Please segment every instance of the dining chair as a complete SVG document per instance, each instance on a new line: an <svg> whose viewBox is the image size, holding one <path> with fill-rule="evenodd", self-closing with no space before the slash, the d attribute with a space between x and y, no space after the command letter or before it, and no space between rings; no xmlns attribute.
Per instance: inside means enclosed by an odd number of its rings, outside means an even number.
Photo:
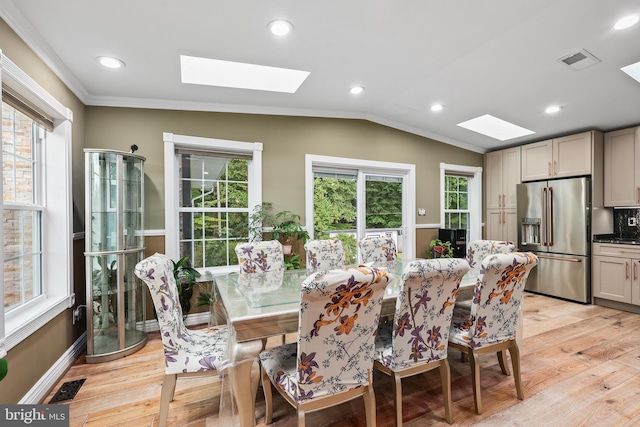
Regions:
<svg viewBox="0 0 640 427"><path fill-rule="evenodd" d="M336 269L343 268L346 264L346 262L344 250L342 242L338 239L327 239L323 240L310 240L305 243L304 247L306 254L306 268L311 271Z"/></svg>
<svg viewBox="0 0 640 427"><path fill-rule="evenodd" d="M266 407L265 424L272 424L273 404L271 385L297 410L298 427L303 427L305 423L305 413L319 410L360 397L364 398L367 426L375 426L376 409L372 378L373 357L375 348L374 339L378 326L384 290L392 276L385 270L366 266L345 269L314 272L302 282L301 288L298 337L297 342L276 347L259 354L262 367L262 381Z"/></svg>
<svg viewBox="0 0 640 427"><path fill-rule="evenodd" d="M159 426L166 427L169 410L169 404L174 398L175 388L178 377L189 377L215 374L228 364L228 328L224 326L215 327L203 330L192 330L184 327L182 312L175 280L173 274L173 265L172 260L163 254L156 253L138 263L135 267L135 273L148 287L155 307L164 350L165 364L165 376L161 389ZM261 349L263 344L259 341L244 344L244 350L250 353L257 354Z"/></svg>
<svg viewBox="0 0 640 427"><path fill-rule="evenodd" d="M358 244L360 248L362 263L368 263L372 262L378 264L395 262L397 259L397 251L395 242L392 238L384 237L366 237L359 240Z"/></svg>
<svg viewBox="0 0 640 427"><path fill-rule="evenodd" d="M472 271L479 271L483 259L490 254L499 253L505 253L514 252L516 249L516 245L512 242L493 240L471 240L467 245L467 261L468 261Z"/></svg>
<svg viewBox="0 0 640 427"><path fill-rule="evenodd" d="M520 367L520 353L516 338L518 319L521 314L520 306L526 281L532 268L539 264L536 254L511 252L503 254L494 254L484 258L481 264L480 275L476 284L469 316L458 317L455 311L449 338L449 345L460 350L468 356L470 364L476 414L482 414L482 407L480 393L480 372L479 355L496 352L502 373L509 375L505 351L510 353L517 395L518 399L523 400L524 396Z"/></svg>
<svg viewBox="0 0 640 427"><path fill-rule="evenodd" d="M278 270L284 270L284 258L282 244L276 240L258 242L240 243L236 245L235 250L240 267L240 272L249 274L263 272Z"/></svg>
<svg viewBox="0 0 640 427"><path fill-rule="evenodd" d="M451 390L450 367L447 358L447 347L454 305L461 280L469 269L467 261L463 259L449 258L413 261L405 267L402 276L402 289L397 297L394 321L380 324L377 335L374 368L393 377L394 404L396 415L396 426L402 426L402 392L401 379L438 368L440 373L446 420L449 424L453 424Z"/></svg>

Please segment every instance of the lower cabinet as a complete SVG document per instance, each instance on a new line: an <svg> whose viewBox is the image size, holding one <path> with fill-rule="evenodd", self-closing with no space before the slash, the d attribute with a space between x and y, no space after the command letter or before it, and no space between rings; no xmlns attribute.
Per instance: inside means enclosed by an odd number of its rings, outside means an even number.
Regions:
<svg viewBox="0 0 640 427"><path fill-rule="evenodd" d="M640 305L640 247L633 245L626 245L594 243L592 260L593 264L592 277L593 297L635 305Z"/></svg>
<svg viewBox="0 0 640 427"><path fill-rule="evenodd" d="M486 218L485 239L494 240L500 240L504 241L517 242L517 217L515 209L490 209L486 211L487 216Z"/></svg>

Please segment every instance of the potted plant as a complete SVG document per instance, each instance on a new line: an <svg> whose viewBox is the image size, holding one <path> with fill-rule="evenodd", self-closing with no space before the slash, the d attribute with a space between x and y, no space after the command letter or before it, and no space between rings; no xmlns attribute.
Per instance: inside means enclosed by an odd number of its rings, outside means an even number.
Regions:
<svg viewBox="0 0 640 427"><path fill-rule="evenodd" d="M184 319L186 317L191 307L191 298L195 287L197 283L197 278L200 277L200 273L196 269L192 267L189 261L189 256L185 256L177 262L173 261L173 273L176 283L180 302Z"/></svg>
<svg viewBox="0 0 640 427"><path fill-rule="evenodd" d="M443 242L439 239L435 239L430 242L429 252L427 253L428 258L453 258L453 250L449 241Z"/></svg>
<svg viewBox="0 0 640 427"><path fill-rule="evenodd" d="M274 239L280 240L283 245L283 250L285 255L291 255L293 242L301 238L305 243L309 238L309 234L302 226L300 223L300 215L292 213L291 211L285 210L275 214L274 218L275 222L272 233Z"/></svg>
<svg viewBox="0 0 640 427"><path fill-rule="evenodd" d="M272 206L271 202L265 202L260 205L255 205L249 215L249 242L261 242L265 231L265 228L272 227L274 222L273 216L271 212Z"/></svg>

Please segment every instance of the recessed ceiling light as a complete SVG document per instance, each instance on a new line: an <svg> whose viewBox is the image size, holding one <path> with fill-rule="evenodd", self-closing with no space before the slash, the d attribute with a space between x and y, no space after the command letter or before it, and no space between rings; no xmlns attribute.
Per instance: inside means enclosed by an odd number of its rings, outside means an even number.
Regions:
<svg viewBox="0 0 640 427"><path fill-rule="evenodd" d="M360 94L364 91L364 87L362 86L355 86L350 89L350 93L354 95Z"/></svg>
<svg viewBox="0 0 640 427"><path fill-rule="evenodd" d="M561 106L554 105L547 107L545 110L546 113L550 114L554 114L560 111L562 108Z"/></svg>
<svg viewBox="0 0 640 427"><path fill-rule="evenodd" d="M622 18L617 21L614 26L614 29L619 30L628 28L636 24L640 20L640 16L636 14L632 15L629 15Z"/></svg>
<svg viewBox="0 0 640 427"><path fill-rule="evenodd" d="M289 69L228 61L180 55L181 67L181 79L182 83L269 91L291 93L295 93L311 72Z"/></svg>
<svg viewBox="0 0 640 427"><path fill-rule="evenodd" d="M116 58L110 57L102 56L96 58L100 64L108 68L112 68L115 69L120 68L125 66L124 62Z"/></svg>
<svg viewBox="0 0 640 427"><path fill-rule="evenodd" d="M533 131L529 130L495 117L488 114L457 124L459 126L484 135L502 141L536 133Z"/></svg>
<svg viewBox="0 0 640 427"><path fill-rule="evenodd" d="M640 62L635 62L637 63L631 64L629 65L621 68L621 70L637 81L640 82Z"/></svg>
<svg viewBox="0 0 640 427"><path fill-rule="evenodd" d="M268 28L272 34L279 36L283 36L288 34L293 28L292 24L285 20L275 20L268 23Z"/></svg>
<svg viewBox="0 0 640 427"><path fill-rule="evenodd" d="M429 108L434 112L441 111L444 107L444 105L440 104L434 104Z"/></svg>

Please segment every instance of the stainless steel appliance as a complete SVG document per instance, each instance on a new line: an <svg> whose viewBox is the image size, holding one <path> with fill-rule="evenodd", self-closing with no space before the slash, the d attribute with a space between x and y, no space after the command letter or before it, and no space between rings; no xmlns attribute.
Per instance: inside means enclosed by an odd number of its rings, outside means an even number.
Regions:
<svg viewBox="0 0 640 427"><path fill-rule="evenodd" d="M584 303L591 303L590 266L591 183L589 178L584 177L517 184L517 202L518 244L519 250L534 252L539 258L539 265L531 271L525 289L539 293Z"/></svg>

